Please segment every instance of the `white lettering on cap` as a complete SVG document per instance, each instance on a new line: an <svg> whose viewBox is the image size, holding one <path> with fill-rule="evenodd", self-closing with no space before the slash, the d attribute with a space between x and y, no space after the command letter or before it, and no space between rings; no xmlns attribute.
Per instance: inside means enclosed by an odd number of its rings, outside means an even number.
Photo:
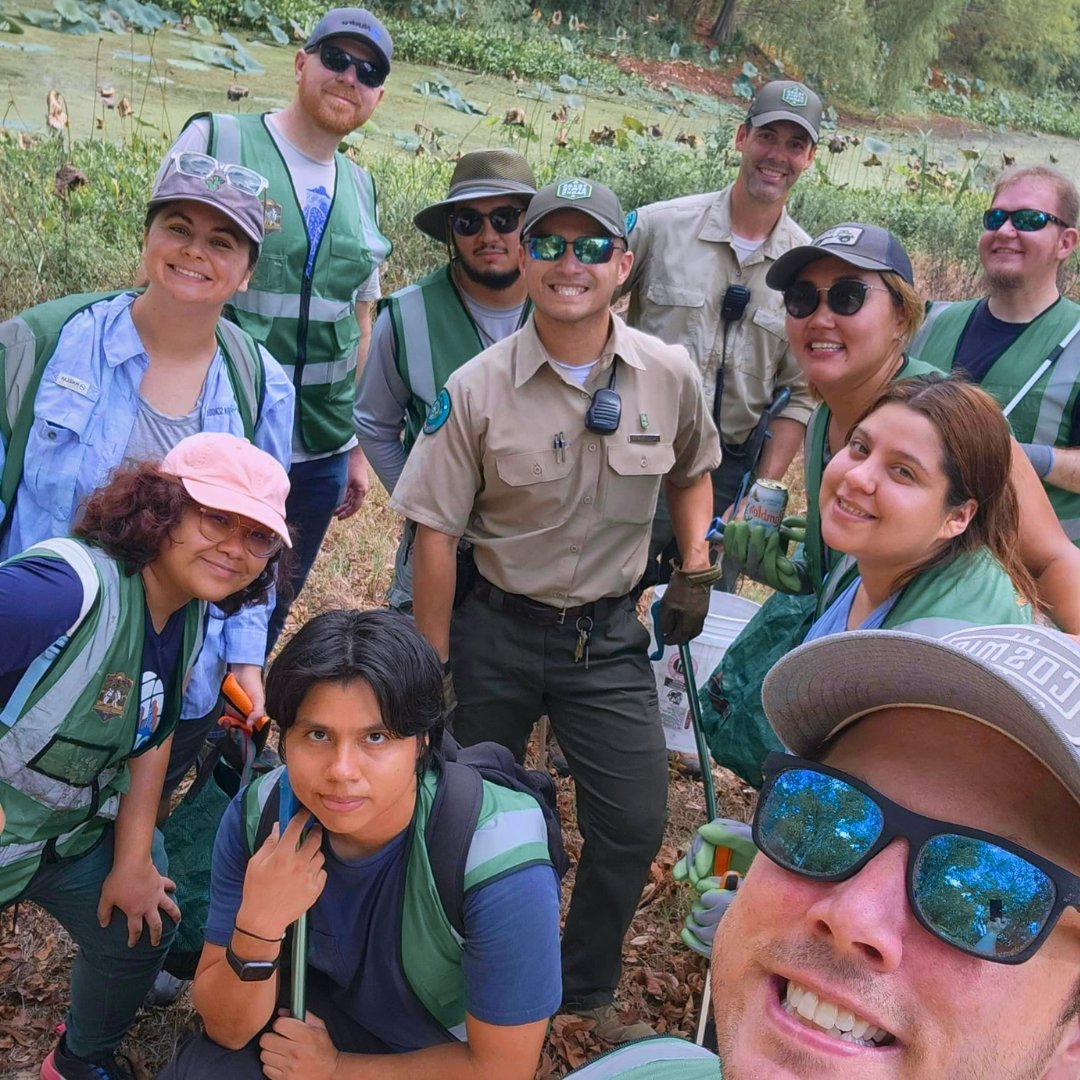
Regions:
<svg viewBox="0 0 1080 1080"><path fill-rule="evenodd" d="M824 246L828 245L845 246L856 246L864 231L861 227L839 226L831 229L822 234L813 241L813 246Z"/></svg>
<svg viewBox="0 0 1080 1080"><path fill-rule="evenodd" d="M1040 703L1050 711L1053 720L1074 745L1080 745L1080 655L1064 636L1035 632L1018 628L1012 630L984 628L957 632L943 637L943 642L994 669L1014 683L1036 704Z"/></svg>

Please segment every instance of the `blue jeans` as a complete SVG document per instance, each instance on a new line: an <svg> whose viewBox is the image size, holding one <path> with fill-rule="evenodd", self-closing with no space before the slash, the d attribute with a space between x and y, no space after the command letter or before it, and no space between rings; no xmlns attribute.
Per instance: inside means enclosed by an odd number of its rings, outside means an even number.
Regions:
<svg viewBox="0 0 1080 1080"><path fill-rule="evenodd" d="M293 462L289 471L290 489L286 504L286 520L295 533L293 553L294 567L290 580L290 595L286 598L279 598L269 621L267 639L267 656L272 651L283 627L293 599L300 594L312 567L335 510L343 498L347 479L349 452L342 452L326 458Z"/></svg>
<svg viewBox="0 0 1080 1080"><path fill-rule="evenodd" d="M162 936L158 946L151 945L145 927L135 947L127 947L127 916L114 907L110 924L104 929L98 925L97 911L102 885L112 868L114 830L110 827L99 844L81 857L41 866L19 899L32 900L58 920L79 947L71 971L70 1006L65 1020L67 1048L75 1056L94 1063L105 1059L113 1052L131 1025L164 960L177 926L162 912ZM160 873L167 873L167 863L161 833L155 829L152 848L153 863Z"/></svg>

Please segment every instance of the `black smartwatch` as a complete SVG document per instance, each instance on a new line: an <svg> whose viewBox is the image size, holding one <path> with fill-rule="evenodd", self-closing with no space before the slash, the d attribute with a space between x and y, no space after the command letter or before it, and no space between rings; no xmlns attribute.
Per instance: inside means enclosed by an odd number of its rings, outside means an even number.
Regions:
<svg viewBox="0 0 1080 1080"><path fill-rule="evenodd" d="M280 954L272 960L243 960L235 954L230 944L226 948L226 958L232 970L242 982L255 982L269 980L278 969Z"/></svg>

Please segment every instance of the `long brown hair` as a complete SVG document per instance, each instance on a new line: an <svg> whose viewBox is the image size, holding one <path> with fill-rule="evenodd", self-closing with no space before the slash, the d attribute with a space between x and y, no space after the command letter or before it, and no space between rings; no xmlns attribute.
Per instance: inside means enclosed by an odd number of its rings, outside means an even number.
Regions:
<svg viewBox="0 0 1080 1080"><path fill-rule="evenodd" d="M945 503L953 509L972 499L978 505L965 530L943 544L896 583L899 589L927 570L946 563L963 553L973 553L985 546L1008 573L1019 595L1039 607L1036 585L1018 554L1019 506L1011 476L1012 443L1010 427L998 403L988 393L957 376L930 374L893 382L856 423L888 404L901 404L926 417L937 431L942 447L942 464L948 485Z"/></svg>

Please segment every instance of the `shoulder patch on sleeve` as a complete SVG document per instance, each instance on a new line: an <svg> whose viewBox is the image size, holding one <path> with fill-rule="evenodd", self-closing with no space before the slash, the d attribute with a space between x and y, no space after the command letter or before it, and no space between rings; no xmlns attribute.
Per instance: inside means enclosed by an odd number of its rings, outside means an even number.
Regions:
<svg viewBox="0 0 1080 1080"><path fill-rule="evenodd" d="M625 218L625 223L626 233L629 235L633 230L636 225L638 218L638 209L633 209L626 213Z"/></svg>
<svg viewBox="0 0 1080 1080"><path fill-rule="evenodd" d="M430 435L438 431L447 421L451 413L451 398L445 387L439 391L434 402L428 410L422 429L423 433Z"/></svg>

